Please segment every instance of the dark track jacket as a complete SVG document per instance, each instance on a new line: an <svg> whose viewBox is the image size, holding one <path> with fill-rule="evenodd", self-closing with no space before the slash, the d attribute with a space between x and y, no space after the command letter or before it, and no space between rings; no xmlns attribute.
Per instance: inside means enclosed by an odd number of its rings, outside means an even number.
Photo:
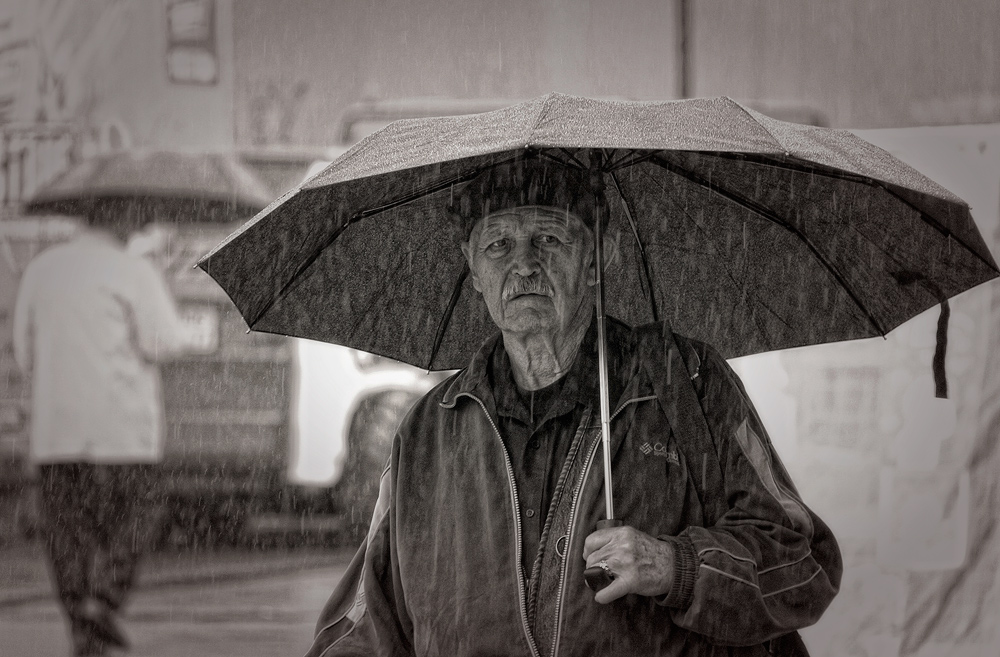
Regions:
<svg viewBox="0 0 1000 657"><path fill-rule="evenodd" d="M800 500L737 376L711 347L672 333L660 323L634 329L609 321L609 372L624 393L612 403L612 448L616 515L628 525L673 543L677 565L673 589L662 598L628 595L608 605L597 604L584 582L583 543L604 514L599 409L585 414L562 469L531 574L521 568L521 509L509 458L497 429L486 367L498 337L486 343L469 366L424 396L404 418L395 437L368 535L322 613L309 657L340 655L508 655L545 657L581 655L806 655L796 630L816 622L838 590L843 563L832 532Z"/></svg>

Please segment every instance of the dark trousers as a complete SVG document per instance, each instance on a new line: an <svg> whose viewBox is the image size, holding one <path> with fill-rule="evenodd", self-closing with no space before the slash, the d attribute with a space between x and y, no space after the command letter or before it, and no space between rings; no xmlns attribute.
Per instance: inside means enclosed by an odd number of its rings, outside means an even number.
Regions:
<svg viewBox="0 0 1000 657"><path fill-rule="evenodd" d="M133 583L140 557L150 546L158 517L156 509L158 495L156 485L158 466L145 464L113 465L98 465L86 463L40 465L40 500L45 540L58 597L68 616L75 644L92 640L92 627L84 616L84 605L96 601L115 613L124 603Z"/></svg>

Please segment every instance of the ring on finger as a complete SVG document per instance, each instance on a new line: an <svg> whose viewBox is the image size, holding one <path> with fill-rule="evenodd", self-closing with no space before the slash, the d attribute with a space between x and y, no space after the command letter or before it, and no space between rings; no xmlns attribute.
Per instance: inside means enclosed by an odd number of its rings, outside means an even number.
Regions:
<svg viewBox="0 0 1000 657"><path fill-rule="evenodd" d="M604 570L607 575L610 576L613 574L611 570L607 561L603 559L598 562L597 566Z"/></svg>

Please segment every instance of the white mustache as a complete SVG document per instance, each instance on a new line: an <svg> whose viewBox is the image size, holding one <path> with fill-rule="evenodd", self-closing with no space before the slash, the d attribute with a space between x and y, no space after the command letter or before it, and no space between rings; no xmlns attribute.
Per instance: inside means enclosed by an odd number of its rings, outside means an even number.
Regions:
<svg viewBox="0 0 1000 657"><path fill-rule="evenodd" d="M537 294L547 296L551 296L553 292L552 288L538 277L534 276L525 278L518 276L514 276L512 280L503 288L503 300L507 301L517 296L525 294Z"/></svg>

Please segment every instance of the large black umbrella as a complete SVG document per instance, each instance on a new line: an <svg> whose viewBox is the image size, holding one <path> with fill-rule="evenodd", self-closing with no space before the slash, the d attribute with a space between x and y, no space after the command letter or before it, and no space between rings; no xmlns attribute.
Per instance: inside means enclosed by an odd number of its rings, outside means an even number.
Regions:
<svg viewBox="0 0 1000 657"><path fill-rule="evenodd" d="M559 167L588 167L594 154L602 154L609 229L621 233L621 264L607 273L608 313L634 325L665 318L676 331L714 344L726 358L778 349L881 335L944 299L997 276L997 268L963 201L892 156L849 132L780 122L725 98L661 102L602 101L552 94L510 108L474 115L399 121L368 137L307 182L278 199L199 262L228 293L252 329L328 341L368 351L433 370L463 367L479 344L495 330L484 304L464 276L465 262L453 239L448 208L462 185L490 167L521 157L542 157Z"/></svg>
<svg viewBox="0 0 1000 657"><path fill-rule="evenodd" d="M27 214L59 214L79 216L98 216L111 221L130 209L136 209L148 219L170 222L230 222L251 216L267 205L271 198L264 184L231 153L197 153L166 151L125 150L108 153L84 159L38 190L26 204L24 210Z"/></svg>
<svg viewBox="0 0 1000 657"><path fill-rule="evenodd" d="M474 291L450 224L456 196L491 168L526 159L593 176L595 187L602 187L604 228L621 234L621 263L606 273L607 312L631 324L666 319L675 331L713 344L725 357L880 335L947 298L997 276L998 270L963 201L892 156L849 132L778 122L726 98L660 102L602 101L552 94L504 109L475 115L399 121L371 135L306 183L281 197L198 263L227 291L251 329L323 340L369 351L430 369L462 368L482 341L495 330L480 296Z"/></svg>

